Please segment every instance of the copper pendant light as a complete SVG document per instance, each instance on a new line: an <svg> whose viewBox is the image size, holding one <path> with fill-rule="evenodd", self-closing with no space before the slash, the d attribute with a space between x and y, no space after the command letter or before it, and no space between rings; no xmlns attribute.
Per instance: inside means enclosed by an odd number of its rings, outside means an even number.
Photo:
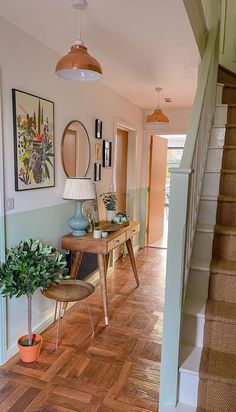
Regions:
<svg viewBox="0 0 236 412"><path fill-rule="evenodd" d="M165 123L169 123L169 119L162 111L159 107L159 94L161 90L162 92L162 88L158 87L155 88L155 89L158 94L158 103L157 107L153 112L151 115L147 116L146 122L150 123L152 122Z"/></svg>
<svg viewBox="0 0 236 412"><path fill-rule="evenodd" d="M76 40L74 44L73 44L69 53L61 58L57 63L55 71L56 75L64 79L70 80L91 81L95 81L101 79L103 74L101 66L98 61L87 52L87 49L81 39L81 21L80 23L79 40ZM74 8L80 10L84 9L88 6L86 0L72 0Z"/></svg>

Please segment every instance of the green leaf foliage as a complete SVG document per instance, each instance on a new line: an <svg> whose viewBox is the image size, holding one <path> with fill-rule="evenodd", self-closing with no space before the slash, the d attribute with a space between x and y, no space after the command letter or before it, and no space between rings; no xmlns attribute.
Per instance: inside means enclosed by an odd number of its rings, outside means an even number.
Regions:
<svg viewBox="0 0 236 412"><path fill-rule="evenodd" d="M6 260L0 267L0 285L2 296L14 296L18 297L25 295L33 294L37 288L47 289L53 282L58 283L67 273L65 257L61 254L52 246L44 243L39 240L28 239L9 249L6 253Z"/></svg>

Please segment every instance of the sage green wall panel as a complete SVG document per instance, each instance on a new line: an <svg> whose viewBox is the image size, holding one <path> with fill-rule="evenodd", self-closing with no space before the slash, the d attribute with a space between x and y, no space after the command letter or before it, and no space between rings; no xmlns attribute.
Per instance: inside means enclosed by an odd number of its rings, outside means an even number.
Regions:
<svg viewBox="0 0 236 412"><path fill-rule="evenodd" d="M145 247L146 245L146 232L147 214L147 203L148 189L147 187L145 188L141 188L140 199L141 208L140 211L140 221L141 225L140 236L140 243L141 247Z"/></svg>
<svg viewBox="0 0 236 412"><path fill-rule="evenodd" d="M6 246L8 248L20 241L30 237L40 239L46 242L53 243L56 247L60 247L60 240L61 236L69 232L70 230L66 223L67 219L74 214L75 206L73 202L64 202L66 203L53 206L12 214L6 215Z"/></svg>

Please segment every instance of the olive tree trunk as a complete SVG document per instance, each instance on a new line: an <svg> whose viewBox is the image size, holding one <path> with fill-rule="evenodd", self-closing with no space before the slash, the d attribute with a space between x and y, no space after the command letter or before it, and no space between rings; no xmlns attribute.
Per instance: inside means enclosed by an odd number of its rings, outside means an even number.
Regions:
<svg viewBox="0 0 236 412"><path fill-rule="evenodd" d="M32 295L30 292L27 296L28 302L28 341L29 345L32 345Z"/></svg>

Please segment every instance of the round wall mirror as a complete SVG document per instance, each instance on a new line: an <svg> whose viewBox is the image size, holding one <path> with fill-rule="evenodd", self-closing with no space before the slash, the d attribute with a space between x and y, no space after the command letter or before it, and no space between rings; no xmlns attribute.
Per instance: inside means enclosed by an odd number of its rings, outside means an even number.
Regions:
<svg viewBox="0 0 236 412"><path fill-rule="evenodd" d="M68 123L63 133L61 145L61 158L64 171L67 177L86 177L89 167L91 154L89 137L87 131L85 127L79 120L74 120Z"/></svg>

